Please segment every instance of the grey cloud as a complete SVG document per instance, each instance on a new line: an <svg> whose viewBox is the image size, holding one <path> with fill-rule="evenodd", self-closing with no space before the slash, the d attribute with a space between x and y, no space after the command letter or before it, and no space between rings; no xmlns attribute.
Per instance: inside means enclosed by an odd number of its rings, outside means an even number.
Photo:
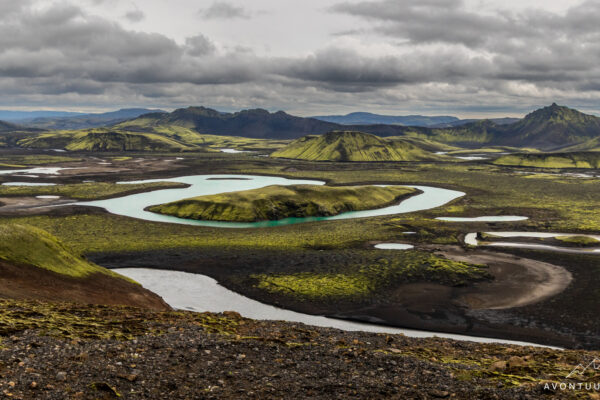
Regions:
<svg viewBox="0 0 600 400"><path fill-rule="evenodd" d="M209 54L213 54L216 50L215 45L204 35L200 34L186 39L186 49L188 53L193 56L201 56Z"/></svg>
<svg viewBox="0 0 600 400"><path fill-rule="evenodd" d="M207 19L222 19L245 18L250 18L250 13L242 7L240 7L225 1L219 1L214 3L206 9L200 10L200 14Z"/></svg>
<svg viewBox="0 0 600 400"><path fill-rule="evenodd" d="M437 109L451 111L472 106L475 101L482 110L486 107L529 108L531 104L545 104L547 95L559 100L572 99L571 105L590 104L600 90L600 41L594 23L600 15L600 5L575 6L564 15L526 12L520 14L502 13L484 16L465 10L461 1L425 0L411 5L398 1L377 1L339 4L335 10L364 18L372 29L398 45L400 51L393 55L368 56L350 47L326 47L307 56L279 57L256 56L250 49L214 43L201 33L188 38L181 44L163 35L129 31L118 24L86 13L80 8L63 2L39 12L26 6L12 7L10 13L0 14L0 92L0 104L74 104L139 105L173 107L201 103L233 109L259 107L294 110L301 103L307 112L320 112L325 108L343 111L355 111L357 102L366 109L397 110L400 104L408 104L425 112ZM369 28L362 27L347 34L357 35Z"/></svg>
<svg viewBox="0 0 600 400"><path fill-rule="evenodd" d="M147 83L176 82L189 82L197 84L217 84L238 83L254 78L258 70L250 56L247 63L229 56L235 62L227 63L221 55L215 54L215 47L208 39L201 35L189 38L183 47L163 35L128 31L116 24L100 18L89 16L76 7L62 4L44 12L22 11L20 18L0 20L0 73L5 77L25 77L36 78L53 77L58 81L85 79L98 82Z"/></svg>
<svg viewBox="0 0 600 400"><path fill-rule="evenodd" d="M537 10L530 10L522 12L498 12L492 15L477 13L466 8L461 0L427 0L415 1L375 0L377 1L343 2L332 7L333 12L348 14L364 19L370 26L372 32L404 41L404 46L422 47L427 46L460 52L465 49L488 59L493 68L472 69L473 63L469 62L447 67L455 68L459 76L463 72L473 79L484 78L500 81L528 82L548 88L574 87L580 79L599 81L600 75L597 66L600 62L600 54L598 22L600 18L600 2L588 1L573 6L563 15ZM444 75L436 74L434 69L428 79L435 81ZM444 62L447 58L440 55L438 62ZM428 66L424 59L420 64Z"/></svg>
<svg viewBox="0 0 600 400"><path fill-rule="evenodd" d="M460 51L439 51L434 54L418 51L406 56L365 57L354 51L331 48L316 53L303 59L289 60L282 60L278 73L291 79L314 82L336 91L361 92L383 87L389 87L402 84L414 84L426 82L443 82L450 81L457 82L475 75L493 75L494 69L490 62L480 57L471 57Z"/></svg>
<svg viewBox="0 0 600 400"><path fill-rule="evenodd" d="M139 22L145 19L145 15L144 12L138 9L136 9L128 12L123 16L128 20L132 22Z"/></svg>

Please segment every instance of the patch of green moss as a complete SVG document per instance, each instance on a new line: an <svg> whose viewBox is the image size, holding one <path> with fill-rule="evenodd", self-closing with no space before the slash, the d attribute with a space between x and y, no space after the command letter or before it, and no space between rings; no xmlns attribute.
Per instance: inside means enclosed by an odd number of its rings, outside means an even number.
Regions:
<svg viewBox="0 0 600 400"><path fill-rule="evenodd" d="M92 200L101 199L133 193L161 189L186 187L187 185L175 182L159 182L139 184L120 184L104 182L95 182L91 183L73 184L49 186L0 186L0 196L27 196L52 195L66 197L81 200Z"/></svg>
<svg viewBox="0 0 600 400"><path fill-rule="evenodd" d="M22 167L38 165L43 165L60 163L80 161L80 158L39 154L33 155L19 155L12 154L8 155L0 155L0 162L8 164L13 167Z"/></svg>
<svg viewBox="0 0 600 400"><path fill-rule="evenodd" d="M84 305L30 301L20 301L0 299L0 336L7 336L27 330L37 330L39 334L74 339L109 339L128 340L147 334L160 334L164 333L180 324L188 324L200 326L210 332L225 335L236 335L244 322L236 315L231 316L222 314L179 312L154 313L135 308L116 306Z"/></svg>
<svg viewBox="0 0 600 400"><path fill-rule="evenodd" d="M528 167L549 168L600 168L600 153L591 152L587 153L581 153L542 154L515 154L503 156L496 159L493 163L499 165L526 166Z"/></svg>
<svg viewBox="0 0 600 400"><path fill-rule="evenodd" d="M291 274L255 274L250 276L256 281L255 287L273 293L277 293L296 298L315 300L338 300L342 299L354 300L374 295L382 290L397 284L415 282L433 282L451 285L463 285L471 282L492 278L483 266L449 260L425 252L411 251L404 251L399 254L393 253L394 257L380 258L368 265L355 264L345 266L343 272L331 273L306 272Z"/></svg>
<svg viewBox="0 0 600 400"><path fill-rule="evenodd" d="M331 274L300 273L291 275L252 275L251 277L258 281L257 288L274 293L278 293L295 297L318 299L328 298L332 299L362 297L366 296L371 292L370 281L365 276L357 275Z"/></svg>
<svg viewBox="0 0 600 400"><path fill-rule="evenodd" d="M600 241L594 238L586 236L559 236L554 238L565 243L583 247L588 246L595 246L600 245Z"/></svg>

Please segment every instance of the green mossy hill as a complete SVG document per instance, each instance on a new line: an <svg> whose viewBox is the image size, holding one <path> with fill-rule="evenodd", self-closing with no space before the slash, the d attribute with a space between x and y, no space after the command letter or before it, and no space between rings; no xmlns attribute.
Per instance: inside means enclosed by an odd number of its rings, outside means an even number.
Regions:
<svg viewBox="0 0 600 400"><path fill-rule="evenodd" d="M521 148L528 147L546 150L555 150L564 148L568 146L582 145L578 150L585 150L597 147L597 142L584 145L588 141L600 136L600 118L566 107L554 104L537 110L529 114L519 121L508 124L499 124L491 120L482 120L455 127L426 129L407 131L405 135L420 137L446 143L469 146L486 144L484 145L512 146Z"/></svg>
<svg viewBox="0 0 600 400"><path fill-rule="evenodd" d="M591 139L579 144L563 148L559 151L564 152L600 152L600 135L598 137Z"/></svg>
<svg viewBox="0 0 600 400"><path fill-rule="evenodd" d="M148 208L153 212L190 219L244 222L275 220L291 217L330 216L339 214L344 212L380 208L394 203L405 196L416 193L415 189L403 187L356 186L350 187L333 187L313 185L300 185L284 186L274 185L263 188L244 191L197 197L155 206Z"/></svg>
<svg viewBox="0 0 600 400"><path fill-rule="evenodd" d="M589 153L582 152L580 153L566 153L522 154L515 154L503 156L495 160L494 164L498 165L519 166L529 167L550 168L600 168L600 153L589 152Z"/></svg>
<svg viewBox="0 0 600 400"><path fill-rule="evenodd" d="M315 161L393 161L411 161L436 159L436 156L424 150L413 143L401 139L389 140L373 135L361 132L349 131L333 131L320 136L305 136L294 141L282 149L271 154L272 157L308 160Z"/></svg>
<svg viewBox="0 0 600 400"><path fill-rule="evenodd" d="M33 137L23 139L18 142L19 146L25 147L46 149L49 148L56 148L65 149L71 151L180 151L191 150L194 148L172 138L152 133L138 133L100 128L80 131L61 131L46 133Z"/></svg>
<svg viewBox="0 0 600 400"><path fill-rule="evenodd" d="M8 224L9 225L0 225L0 260L17 265L28 265L51 271L58 274L74 278L84 278L99 273L128 280L129 279L89 262L74 254L68 249L55 237L40 229L29 226Z"/></svg>
<svg viewBox="0 0 600 400"><path fill-rule="evenodd" d="M529 114L517 123L506 126L507 131L497 137L497 143L512 145L518 143L519 147L552 148L559 148L571 144L577 144L600 135L600 118L592 115L585 114L573 109L555 104L535 111Z"/></svg>
<svg viewBox="0 0 600 400"><path fill-rule="evenodd" d="M173 139L190 146L196 146L204 149L217 151L223 148L230 148L249 151L274 149L283 147L288 141L249 138L237 136L230 136L206 134L200 133L191 128L175 125L151 125L138 127L140 119L126 121L114 127L123 130L139 129L144 132L152 133Z"/></svg>

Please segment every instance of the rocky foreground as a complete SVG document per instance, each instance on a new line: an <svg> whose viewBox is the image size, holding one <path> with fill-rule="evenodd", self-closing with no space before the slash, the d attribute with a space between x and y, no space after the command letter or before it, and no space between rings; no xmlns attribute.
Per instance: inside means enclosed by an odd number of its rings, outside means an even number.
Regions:
<svg viewBox="0 0 600 400"><path fill-rule="evenodd" d="M571 380L565 378L577 364L588 362L600 356L598 352L552 350L542 348L470 343L440 339L415 339L397 335L353 333L289 323L255 321L242 318L235 313L218 314L182 312L150 312L135 308L47 303L1 300L0 308L0 397L19 399L86 399L109 398L146 399L245 398L405 398L507 399L570 398L600 398L596 392L553 389L545 383L597 381L593 371Z"/></svg>

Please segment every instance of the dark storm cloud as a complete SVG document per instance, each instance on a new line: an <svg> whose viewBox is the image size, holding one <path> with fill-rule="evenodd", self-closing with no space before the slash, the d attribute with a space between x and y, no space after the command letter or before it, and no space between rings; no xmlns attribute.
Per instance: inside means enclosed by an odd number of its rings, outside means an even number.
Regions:
<svg viewBox="0 0 600 400"><path fill-rule="evenodd" d="M316 53L303 59L282 61L279 74L296 80L317 82L332 90L359 92L371 90L380 87L388 87L400 84L412 84L436 81L460 81L476 74L482 75L486 73L491 74L492 67L490 63L483 58L467 56L460 52L441 51L433 55L426 52L415 52L403 57L394 56L372 57L362 56L356 51L331 48Z"/></svg>
<svg viewBox="0 0 600 400"><path fill-rule="evenodd" d="M600 80L600 72L597 66L600 62L600 54L598 22L600 18L600 2L588 1L570 8L564 16L538 10L530 10L519 13L509 12L499 12L492 15L481 14L468 10L461 0L422 0L418 2L409 2L390 0L371 1L338 3L332 10L362 18L369 22L373 32L398 39L412 46L433 46L450 51L468 51L472 53L486 55L494 66L495 72L487 68L480 71L473 70L473 62L456 65L458 74L465 74L475 78L532 82L550 87L559 86L561 82L576 82L583 78ZM444 77L433 70L429 78L433 81ZM439 61L443 62L444 57L440 56Z"/></svg>
<svg viewBox="0 0 600 400"><path fill-rule="evenodd" d="M213 56L215 47L208 39L201 35L189 38L183 47L163 35L124 30L119 24L87 15L78 7L63 4L43 11L22 10L18 18L5 18L0 21L0 73L3 78L14 77L28 77L35 79L52 77L58 81L70 81L82 79L98 82L145 83L186 82L198 84L220 84L244 82L255 78L257 68L252 60L238 60L235 55L226 55L230 62L225 62L224 56ZM69 85L55 85L56 88L69 88Z"/></svg>
<svg viewBox="0 0 600 400"><path fill-rule="evenodd" d="M590 2L573 7L564 16L546 12L498 13L487 15L469 11L460 0L422 0L418 2L380 0L337 4L332 10L364 19L366 24L344 34L362 38L366 31L381 35L391 50L366 53L351 44L325 47L308 55L292 57L258 57L249 48L219 45L200 33L179 43L163 35L131 31L114 22L90 15L79 7L62 2L41 10L32 8L29 1L0 2L0 91L5 95L0 104L11 100L29 104L44 104L54 101L75 104L124 104L165 101L166 107L202 103L227 105L233 109L254 106L284 108L300 103L319 112L328 104L356 106L357 97L366 106L410 104L425 111L430 107L449 109L475 103L482 109L493 106L511 108L532 103L532 99L577 99L582 104L590 102L600 89L600 31L596 28L600 15L600 4ZM224 2L218 2L201 12L206 18L227 18L248 17L248 11Z"/></svg>
<svg viewBox="0 0 600 400"><path fill-rule="evenodd" d="M205 9L200 10L200 15L207 19L222 19L245 18L249 18L250 16L249 12L242 7L237 6L225 1L220 1L212 3L212 5Z"/></svg>

